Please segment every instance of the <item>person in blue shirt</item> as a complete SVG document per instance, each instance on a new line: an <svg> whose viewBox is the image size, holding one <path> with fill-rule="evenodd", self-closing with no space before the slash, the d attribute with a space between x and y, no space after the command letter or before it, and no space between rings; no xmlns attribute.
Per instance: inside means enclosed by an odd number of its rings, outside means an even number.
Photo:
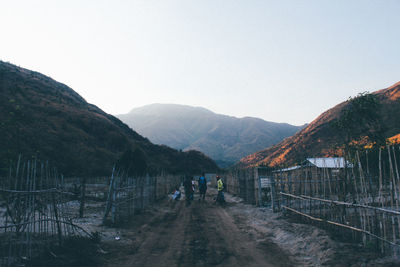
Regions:
<svg viewBox="0 0 400 267"><path fill-rule="evenodd" d="M207 189L207 181L205 177L204 173L199 177L198 182L199 194L200 194L199 198L199 202L201 200L205 200L205 197Z"/></svg>

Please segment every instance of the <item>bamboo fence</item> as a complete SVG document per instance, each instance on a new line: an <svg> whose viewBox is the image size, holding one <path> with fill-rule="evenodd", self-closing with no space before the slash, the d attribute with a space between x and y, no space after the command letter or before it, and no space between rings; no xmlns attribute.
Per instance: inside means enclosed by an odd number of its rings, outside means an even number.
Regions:
<svg viewBox="0 0 400 267"><path fill-rule="evenodd" d="M136 177L129 177L125 175L123 171L114 169L111 178L107 198L106 207L103 218L103 223L107 223L109 220L113 224L117 224L126 221L134 215L141 212L152 203L172 192L175 187L180 185L182 180L182 176L171 175L163 173L159 175L153 176L148 175Z"/></svg>
<svg viewBox="0 0 400 267"><path fill-rule="evenodd" d="M366 247L373 248L383 253L396 256L400 255L400 178L399 171L400 147L387 145L374 151L357 151L347 156L347 164L343 166L334 166L317 168L310 165L298 166L294 168L278 169L262 176L258 172L262 169L258 168L243 170L233 170L227 177L228 191L244 198L248 203L271 206L274 211L282 211L288 214L292 214L301 221L317 224L331 230L342 238L362 243ZM268 198L264 195L268 187ZM263 201L267 198L268 202Z"/></svg>
<svg viewBox="0 0 400 267"><path fill-rule="evenodd" d="M18 266L22 265L34 256L39 251L46 247L56 244L61 245L66 237L74 235L91 236L85 230L73 224L71 220L65 213L67 203L72 194L63 191L63 177L57 173L57 170L50 168L48 163L40 162L36 160L32 160L22 161L20 156L15 167L10 169L9 176L4 178L0 179L0 266Z"/></svg>

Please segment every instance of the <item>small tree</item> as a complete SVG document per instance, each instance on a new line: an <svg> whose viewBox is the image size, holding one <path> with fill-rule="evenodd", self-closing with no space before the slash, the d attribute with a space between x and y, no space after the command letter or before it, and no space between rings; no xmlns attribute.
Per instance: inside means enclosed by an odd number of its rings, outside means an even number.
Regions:
<svg viewBox="0 0 400 267"><path fill-rule="evenodd" d="M334 128L338 129L343 136L342 141L346 152L350 152L351 148L357 148L358 145L363 144L367 140L372 143L380 144L384 141L383 132L383 128L379 120L380 106L379 100L378 100L376 95L366 92L358 94L356 97L350 97L347 105L343 108L339 117L333 123Z"/></svg>

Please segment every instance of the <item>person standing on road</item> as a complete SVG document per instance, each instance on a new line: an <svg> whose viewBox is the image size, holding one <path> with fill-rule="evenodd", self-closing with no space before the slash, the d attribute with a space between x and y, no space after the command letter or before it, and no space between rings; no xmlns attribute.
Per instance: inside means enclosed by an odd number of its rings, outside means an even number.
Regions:
<svg viewBox="0 0 400 267"><path fill-rule="evenodd" d="M186 176L183 185L184 186L185 194L186 206L190 205L193 198L193 193L194 193L192 184L192 180L190 176Z"/></svg>
<svg viewBox="0 0 400 267"><path fill-rule="evenodd" d="M192 178L191 182L192 184L192 190L193 192L191 201L192 199L193 201L193 197L195 190L196 192L196 187L195 182Z"/></svg>
<svg viewBox="0 0 400 267"><path fill-rule="evenodd" d="M202 200L205 200L205 197L207 189L207 181L205 177L204 172L200 178L199 176L198 185L200 195L199 198L199 202L202 198Z"/></svg>
<svg viewBox="0 0 400 267"><path fill-rule="evenodd" d="M217 185L218 193L216 201L218 203L225 203L224 195L223 191L224 189L224 185L222 180L220 176L217 176Z"/></svg>

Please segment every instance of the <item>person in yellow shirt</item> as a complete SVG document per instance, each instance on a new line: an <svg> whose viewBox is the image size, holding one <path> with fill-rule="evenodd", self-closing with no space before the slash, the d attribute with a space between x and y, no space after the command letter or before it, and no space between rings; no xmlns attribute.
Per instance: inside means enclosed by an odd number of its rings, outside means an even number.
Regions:
<svg viewBox="0 0 400 267"><path fill-rule="evenodd" d="M216 201L218 203L223 203L225 202L223 190L224 190L224 185L222 180L220 176L217 176L217 185L218 193Z"/></svg>

